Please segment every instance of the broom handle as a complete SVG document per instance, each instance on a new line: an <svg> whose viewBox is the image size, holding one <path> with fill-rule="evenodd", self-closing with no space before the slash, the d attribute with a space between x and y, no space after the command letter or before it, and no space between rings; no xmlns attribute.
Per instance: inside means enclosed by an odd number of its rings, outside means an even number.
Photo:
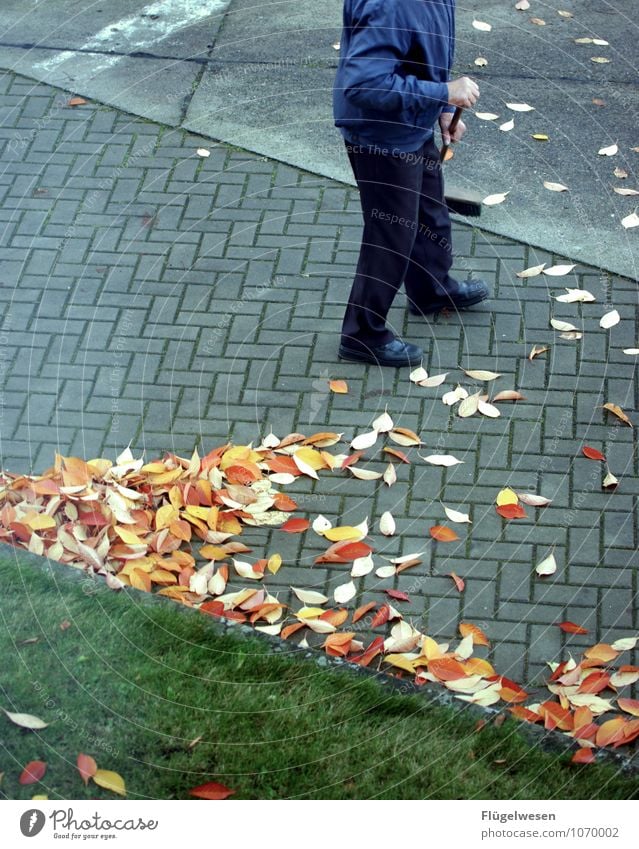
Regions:
<svg viewBox="0 0 639 849"><path fill-rule="evenodd" d="M451 122L449 126L449 134L452 136L458 124L461 119L462 113L462 107L457 107L454 114ZM450 146L449 144L444 144L441 149L440 154L440 161L443 162L445 158L447 152Z"/></svg>

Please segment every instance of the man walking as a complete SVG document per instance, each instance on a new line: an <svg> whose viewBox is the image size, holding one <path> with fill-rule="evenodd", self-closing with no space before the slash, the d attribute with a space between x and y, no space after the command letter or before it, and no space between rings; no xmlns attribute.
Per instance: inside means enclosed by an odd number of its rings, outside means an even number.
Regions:
<svg viewBox="0 0 639 849"><path fill-rule="evenodd" d="M456 107L472 108L480 95L478 85L467 76L448 82L453 59L455 0L345 0L339 64L333 90L335 124L341 131L360 192L364 229L357 269L343 322L339 357L344 360L391 366L417 365L422 360L423 350L396 337L386 323L387 313L403 281L411 314L422 316L447 308L464 309L490 296L485 282L478 280L457 281L448 274L452 263L451 224L445 200L439 154L434 139L434 126L438 122L444 144L459 141L466 130L462 120L450 134L449 128Z"/></svg>

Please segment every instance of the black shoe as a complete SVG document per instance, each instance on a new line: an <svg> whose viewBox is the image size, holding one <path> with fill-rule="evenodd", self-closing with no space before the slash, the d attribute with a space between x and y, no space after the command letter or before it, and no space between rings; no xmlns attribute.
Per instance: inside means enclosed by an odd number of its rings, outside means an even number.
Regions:
<svg viewBox="0 0 639 849"><path fill-rule="evenodd" d="M423 358L423 350L417 346L403 341L403 340L396 338L385 345L359 350L350 349L341 344L339 348L338 355L341 360L352 362L371 363L376 365L396 367L420 365Z"/></svg>
<svg viewBox="0 0 639 849"><path fill-rule="evenodd" d="M413 315L420 316L440 311L445 308L452 311L464 309L480 302L490 297L490 293L487 284L481 280L468 279L457 283L455 289L449 294L434 299L420 308L409 302L409 312Z"/></svg>

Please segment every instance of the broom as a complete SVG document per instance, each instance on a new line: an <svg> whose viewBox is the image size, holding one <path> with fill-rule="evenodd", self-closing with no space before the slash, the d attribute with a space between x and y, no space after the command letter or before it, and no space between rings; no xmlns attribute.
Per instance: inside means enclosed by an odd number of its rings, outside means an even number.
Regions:
<svg viewBox="0 0 639 849"><path fill-rule="evenodd" d="M479 217L481 214L481 207L482 203L480 195L475 192L458 188L452 188L445 192L445 202L450 212L469 217ZM457 107L450 125L449 130L451 136L460 120L463 111L461 107ZM445 143L440 150L440 162L444 162L450 145Z"/></svg>

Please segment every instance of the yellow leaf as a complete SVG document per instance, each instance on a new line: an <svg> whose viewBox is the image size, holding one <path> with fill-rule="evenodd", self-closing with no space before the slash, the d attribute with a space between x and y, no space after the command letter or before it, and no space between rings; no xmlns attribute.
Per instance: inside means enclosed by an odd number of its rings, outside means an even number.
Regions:
<svg viewBox="0 0 639 849"><path fill-rule="evenodd" d="M122 796L126 796L125 782L119 774L113 771L98 769L92 777L94 782L100 786L117 794Z"/></svg>
<svg viewBox="0 0 639 849"><path fill-rule="evenodd" d="M114 529L116 533L125 544L130 545L142 545L144 544L143 540L138 537L135 533L124 527L120 526L116 526Z"/></svg>
<svg viewBox="0 0 639 849"><path fill-rule="evenodd" d="M361 529L350 526L342 526L340 527L330 528L323 532L323 536L332 542L336 542L348 540L361 540L363 536Z"/></svg>
<svg viewBox="0 0 639 849"><path fill-rule="evenodd" d="M300 458L305 463L312 468L316 470L325 468L325 463L319 451L311 447L306 446L298 449L295 453L296 457Z"/></svg>
<svg viewBox="0 0 639 849"><path fill-rule="evenodd" d="M316 607L302 607L295 615L300 619L310 619L315 618L320 616L326 612L322 608Z"/></svg>
<svg viewBox="0 0 639 849"><path fill-rule="evenodd" d="M281 555L276 553L272 555L268 560L267 565L268 570L273 574L276 574L280 568L282 564L282 559Z"/></svg>
<svg viewBox="0 0 639 849"><path fill-rule="evenodd" d="M329 387L332 392L338 394L348 394L348 385L346 381L337 379L329 380Z"/></svg>
<svg viewBox="0 0 639 849"><path fill-rule="evenodd" d="M389 654L384 657L384 661L412 674L415 671L414 666L414 661L408 660L403 654Z"/></svg>
<svg viewBox="0 0 639 849"><path fill-rule="evenodd" d="M178 512L173 504L166 504L159 508L156 514L156 529L160 530L169 525L178 518ZM173 491L173 487L171 491Z"/></svg>
<svg viewBox="0 0 639 849"><path fill-rule="evenodd" d="M30 512L27 517L22 518L22 523L34 530L41 530L56 527L56 523L53 517L46 514L38 514L34 512Z"/></svg>
<svg viewBox="0 0 639 849"><path fill-rule="evenodd" d="M517 504L519 499L516 493L511 489L507 487L501 490L498 494L496 500L496 506L503 506L509 504Z"/></svg>

